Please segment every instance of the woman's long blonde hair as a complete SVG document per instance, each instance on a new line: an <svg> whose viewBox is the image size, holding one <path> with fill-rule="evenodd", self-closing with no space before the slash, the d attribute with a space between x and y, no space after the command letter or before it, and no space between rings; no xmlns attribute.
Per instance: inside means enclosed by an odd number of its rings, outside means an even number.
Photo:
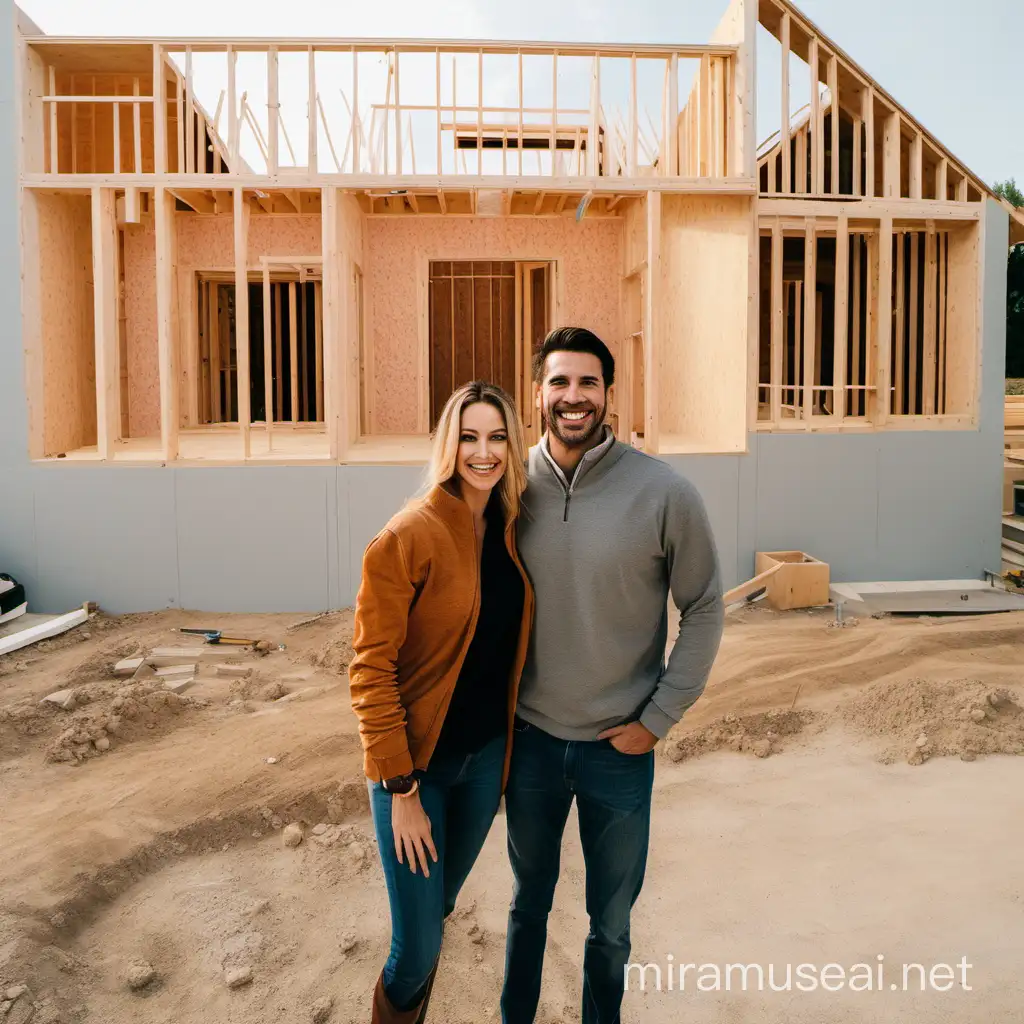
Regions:
<svg viewBox="0 0 1024 1024"><path fill-rule="evenodd" d="M501 387L482 381L473 381L458 388L447 400L441 413L434 433L431 456L427 472L427 486L445 486L455 477L461 432L461 417L464 409L472 404L485 403L497 408L503 417L508 439L508 452L504 474L497 485L506 523L511 523L520 514L520 500L527 483L525 438L513 400Z"/></svg>

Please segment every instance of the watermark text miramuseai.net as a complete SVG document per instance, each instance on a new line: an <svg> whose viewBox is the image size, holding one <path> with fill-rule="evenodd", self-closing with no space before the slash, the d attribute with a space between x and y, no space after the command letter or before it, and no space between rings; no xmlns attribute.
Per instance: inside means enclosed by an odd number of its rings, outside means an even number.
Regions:
<svg viewBox="0 0 1024 1024"><path fill-rule="evenodd" d="M688 963L679 962L669 953L663 965L655 962L627 964L624 970L624 990L647 992L717 993L733 991L752 992L927 992L972 991L968 972L973 968L965 955L956 964L940 963L925 964L917 963L886 964L884 954L877 954L874 963L826 964Z"/></svg>

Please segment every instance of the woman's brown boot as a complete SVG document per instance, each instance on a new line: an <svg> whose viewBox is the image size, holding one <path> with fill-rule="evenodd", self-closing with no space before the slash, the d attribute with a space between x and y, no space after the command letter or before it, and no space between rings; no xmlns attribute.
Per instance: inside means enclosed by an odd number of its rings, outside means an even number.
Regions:
<svg viewBox="0 0 1024 1024"><path fill-rule="evenodd" d="M383 973L378 979L373 996L371 1024L423 1024L426 1018L426 1013L437 968L436 962L427 982L423 999L417 1006L407 1010L398 1010L393 1006L388 998L383 985Z"/></svg>

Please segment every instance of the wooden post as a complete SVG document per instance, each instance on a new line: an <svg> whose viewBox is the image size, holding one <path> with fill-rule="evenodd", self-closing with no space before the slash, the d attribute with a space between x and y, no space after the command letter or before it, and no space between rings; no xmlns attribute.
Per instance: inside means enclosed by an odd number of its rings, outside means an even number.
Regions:
<svg viewBox="0 0 1024 1024"><path fill-rule="evenodd" d="M163 461L170 462L178 458L179 409L176 349L173 327L173 268L174 198L164 187L156 187L154 191L155 219L157 333L160 390L161 450Z"/></svg>
<svg viewBox="0 0 1024 1024"><path fill-rule="evenodd" d="M307 343L308 333L308 310L306 286L304 269L300 269L299 281L296 290L297 294L301 299L301 314L299 324L299 358L296 364L301 373L301 384L300 417L308 421L313 419L310 413L308 374L308 347Z"/></svg>
<svg viewBox="0 0 1024 1024"><path fill-rule="evenodd" d="M893 111L885 118L884 135L883 168L883 198L899 198L901 194L901 160L900 143L901 133L899 112Z"/></svg>
<svg viewBox="0 0 1024 1024"><path fill-rule="evenodd" d="M228 75L227 102L228 106L228 157L231 165L229 170L233 173L237 173L239 167L238 162L240 131L236 76L237 66L237 54L229 43L226 51Z"/></svg>
<svg viewBox="0 0 1024 1024"><path fill-rule="evenodd" d="M670 59L669 71L668 124L668 146L667 169L670 176L679 176L678 101L679 90L678 81L678 53L673 53ZM595 58L598 62L599 67L599 58Z"/></svg>
<svg viewBox="0 0 1024 1024"><path fill-rule="evenodd" d="M856 196L863 196L863 122L861 118L853 117L853 158L852 181L852 194Z"/></svg>
<svg viewBox="0 0 1024 1024"><path fill-rule="evenodd" d="M315 64L315 50L311 44L308 48L308 128L307 167L310 175L316 175L318 168L317 98ZM396 78L396 100L397 98L397 76ZM400 154L399 156L399 171L400 169Z"/></svg>
<svg viewBox="0 0 1024 1024"><path fill-rule="evenodd" d="M284 404L283 347L284 343L283 322L283 300L285 288L283 283L272 284L272 290L276 297L276 303L274 303L274 346L276 393L276 406L280 420L284 421Z"/></svg>
<svg viewBox="0 0 1024 1024"><path fill-rule="evenodd" d="M134 161L133 170L136 175L142 174L142 149L141 126L141 105L137 98L133 104L133 155ZM133 81L133 96L140 97L140 79L136 76Z"/></svg>
<svg viewBox="0 0 1024 1024"><path fill-rule="evenodd" d="M343 400L339 405L339 394L342 383L339 379L338 341L341 308L339 286L347 270L347 262L339 259L338 242L338 193L335 188L327 187L322 190L321 208L322 212L323 297L322 319L323 323L324 407L324 425L328 440L330 460L336 460L347 449L349 441L346 427L344 436L339 436L339 412L343 413L346 407Z"/></svg>
<svg viewBox="0 0 1024 1024"><path fill-rule="evenodd" d="M120 103L114 102L112 106L113 128L113 156L114 174L122 174L121 129Z"/></svg>
<svg viewBox="0 0 1024 1024"><path fill-rule="evenodd" d="M644 373L646 408L645 431L645 450L652 455L658 452L658 436L659 376L657 372L657 359L658 347L661 342L659 316L662 298L661 231L661 192L648 192L646 196L647 216L647 268L648 284L644 309Z"/></svg>
<svg viewBox="0 0 1024 1024"><path fill-rule="evenodd" d="M937 359L936 336L936 292L938 272L937 262L936 229L934 221L926 221L927 232L925 243L924 314L923 365L922 385L923 397L922 415L934 415L936 410L936 379Z"/></svg>
<svg viewBox="0 0 1024 1024"><path fill-rule="evenodd" d="M841 423L845 415L846 394L849 281L849 228L848 217L845 213L838 216L836 242L833 371L833 416L837 423Z"/></svg>
<svg viewBox="0 0 1024 1024"><path fill-rule="evenodd" d="M248 260L247 246L250 211L241 186L233 189L236 346L238 420L242 441L243 459L248 460L251 454L250 363L249 341Z"/></svg>
<svg viewBox="0 0 1024 1024"><path fill-rule="evenodd" d="M180 78L176 73L174 81L175 86L176 134L177 145L176 160L177 170L179 174L185 173L185 146L184 123L183 84Z"/></svg>
<svg viewBox="0 0 1024 1024"><path fill-rule="evenodd" d="M821 124L822 116L819 79L819 46L818 39L812 36L810 40L808 61L810 82L810 114L807 126L811 165L811 184L810 191L814 194L819 194L824 191L822 183L823 173L823 140L821 136ZM805 322L805 334L808 326Z"/></svg>
<svg viewBox="0 0 1024 1024"><path fill-rule="evenodd" d="M852 316L851 363L852 370L850 380L856 390L851 390L850 401L852 415L863 416L867 394L860 389L862 385L861 374L861 301L862 297L861 278L861 258L863 243L862 235L858 233L853 236L853 244L852 299L853 303Z"/></svg>
<svg viewBox="0 0 1024 1024"><path fill-rule="evenodd" d="M880 219L877 249L878 253L878 283L877 287L878 307L873 326L877 329L877 349L875 421L876 425L884 425L889 415L891 396L891 372L893 256L893 219L891 214L883 214Z"/></svg>
<svg viewBox="0 0 1024 1024"><path fill-rule="evenodd" d="M557 67L558 54L557 50L552 53L552 117L550 141L551 157L551 173L553 177L556 173L557 155L558 96ZM481 65L480 77L482 81L482 63ZM632 94L635 102L635 87ZM482 119L482 109L479 113Z"/></svg>
<svg viewBox="0 0 1024 1024"><path fill-rule="evenodd" d="M288 294L289 304L289 341L290 363L290 392L291 420L293 424L298 422L299 391L297 314L296 305L296 287L295 282L289 282Z"/></svg>
<svg viewBox="0 0 1024 1024"><path fill-rule="evenodd" d="M863 91L863 116L865 127L865 162L864 195L873 198L876 194L875 153L874 93L873 87L869 86Z"/></svg>
<svg viewBox="0 0 1024 1024"><path fill-rule="evenodd" d="M193 82L192 53L191 45L186 46L185 65L186 106L185 114L186 124L186 152L185 163L186 173L195 173L199 172L196 149L196 123Z"/></svg>
<svg viewBox="0 0 1024 1024"><path fill-rule="evenodd" d="M803 416L806 428L810 429L814 406L814 378L816 366L816 275L817 271L816 258L816 227L813 220L809 220L805 232L803 334L804 342L803 365L803 389L802 396Z"/></svg>
<svg viewBox="0 0 1024 1024"><path fill-rule="evenodd" d="M831 156L830 167L831 175L830 190L833 195L838 195L840 191L840 146L839 137L840 117L837 58L834 54L829 60L828 71L828 85L830 94L831 114L831 125L830 140Z"/></svg>
<svg viewBox="0 0 1024 1024"><path fill-rule="evenodd" d="M58 125L58 104L52 100L49 104L49 169L51 174L59 174L59 148ZM51 64L48 68L48 84L49 94L54 97L57 93L56 82L56 69ZM95 152L92 157L95 159Z"/></svg>
<svg viewBox="0 0 1024 1024"><path fill-rule="evenodd" d="M772 230L771 277L771 308L772 314L771 327L769 384L770 418L773 425L778 426L781 420L782 387L783 379L783 352L786 345L786 325L783 294L783 272L784 268L783 257L784 238L780 219L776 217Z"/></svg>
<svg viewBox="0 0 1024 1024"><path fill-rule="evenodd" d="M794 191L798 194L804 194L808 192L808 161L809 125L804 125L798 132L796 139L796 163L794 171L795 177L795 187Z"/></svg>
<svg viewBox="0 0 1024 1024"><path fill-rule="evenodd" d="M936 199L943 202L948 201L948 160L945 156L939 158L936 174Z"/></svg>
<svg viewBox="0 0 1024 1024"><path fill-rule="evenodd" d="M906 314L905 261L906 235L899 231L895 234L896 248L896 283L894 307L895 315L895 390L893 408L895 414L901 415L907 412L905 397L905 359L906 343L905 334Z"/></svg>
<svg viewBox="0 0 1024 1024"><path fill-rule="evenodd" d="M920 244L920 234L916 230L911 233L910 265L910 291L908 340L909 372L908 378L909 396L906 411L910 414L918 414L920 410L917 399L918 367L921 350L921 338L919 318Z"/></svg>
<svg viewBox="0 0 1024 1024"><path fill-rule="evenodd" d="M518 170L519 175L523 176L523 152L524 104L523 63L523 55L521 50L517 50L518 78L518 134L517 138Z"/></svg>
<svg viewBox="0 0 1024 1024"><path fill-rule="evenodd" d="M477 117L477 134L478 174L482 175L483 131L483 52L482 47L478 53L478 94ZM554 56L553 73L555 95L557 98L557 52Z"/></svg>
<svg viewBox="0 0 1024 1024"><path fill-rule="evenodd" d="M322 282L314 282L313 290L314 304L313 310L315 338L315 374L316 378L314 418L316 422L323 422L323 405L324 383L323 358L322 305Z"/></svg>
<svg viewBox="0 0 1024 1024"><path fill-rule="evenodd" d="M94 329L97 430L97 450L99 458L105 460L112 458L114 445L121 437L119 351L117 310L118 286L115 194L113 189L95 187L91 190L92 254L94 297Z"/></svg>
<svg viewBox="0 0 1024 1024"><path fill-rule="evenodd" d="M636 53L631 55L630 70L630 90L629 94L630 116L629 135L627 141L627 149L628 172L631 177L637 177L638 145L638 106Z"/></svg>
<svg viewBox="0 0 1024 1024"><path fill-rule="evenodd" d="M782 46L782 63L781 67L782 83L781 88L782 92L781 124L780 135L782 180L780 192L788 194L793 191L792 171L791 166L792 161L790 131L791 118L790 103L790 58L791 36L791 16L787 10L782 16L781 36Z"/></svg>
<svg viewBox="0 0 1024 1024"><path fill-rule="evenodd" d="M711 121L713 114L710 104L711 82L710 55L705 53L701 56L698 112L699 122L699 176L706 177L711 174Z"/></svg>
<svg viewBox="0 0 1024 1024"><path fill-rule="evenodd" d="M220 317L219 307L220 297L219 285L214 282L205 282L208 296L206 307L209 321L208 330L210 341L211 412L211 421L217 423L224 420L221 397L221 379L222 375L221 358Z"/></svg>
<svg viewBox="0 0 1024 1024"><path fill-rule="evenodd" d="M923 137L921 132L917 130L911 143L910 154L909 183L910 199L921 199L923 194Z"/></svg>
<svg viewBox="0 0 1024 1024"><path fill-rule="evenodd" d="M353 45L352 52L353 69L352 74L352 84L353 96L351 116L352 128L353 174L359 173L360 165L360 153L359 148L362 129L359 114L358 69L358 52ZM439 167L438 174L442 173Z"/></svg>
<svg viewBox="0 0 1024 1024"><path fill-rule="evenodd" d="M274 415L273 396L273 342L271 306L272 306L270 272L269 264L264 261L262 286L263 302L264 398L267 445L268 455L272 450L272 434Z"/></svg>
<svg viewBox="0 0 1024 1024"><path fill-rule="evenodd" d="M267 173L271 176L278 176L280 168L279 147L279 121L280 111L279 88L279 52L277 47L270 47L267 58L268 90L268 106Z"/></svg>
<svg viewBox="0 0 1024 1024"><path fill-rule="evenodd" d="M948 245L949 235L944 231L938 238L938 330L937 345L938 351L937 364L937 413L946 414L946 383L945 379L946 357L947 274Z"/></svg>
<svg viewBox="0 0 1024 1024"><path fill-rule="evenodd" d="M436 130L436 174L440 177L443 173L443 151L442 140L441 75L441 52L439 48L435 50L435 78Z"/></svg>

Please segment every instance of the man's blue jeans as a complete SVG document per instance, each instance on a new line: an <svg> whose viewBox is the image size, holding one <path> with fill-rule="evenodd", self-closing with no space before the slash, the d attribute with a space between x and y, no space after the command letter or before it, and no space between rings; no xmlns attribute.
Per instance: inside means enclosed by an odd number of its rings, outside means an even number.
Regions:
<svg viewBox="0 0 1024 1024"><path fill-rule="evenodd" d="M420 781L420 800L431 824L431 834L438 856L437 864L428 858L430 876L425 878L419 865L414 875L407 861L398 863L391 820L392 798L379 783L369 783L371 809L390 905L392 933L390 952L383 970L384 990L393 1006L400 1010L415 1007L421 1000L440 951L444 920L454 909L457 895L475 863L499 806L506 740L504 735L488 743L479 752L465 757L433 759Z"/></svg>
<svg viewBox="0 0 1024 1024"><path fill-rule="evenodd" d="M619 1024L624 972L630 953L629 913L641 890L647 859L655 754L631 755L620 753L608 741L576 742L560 740L517 718L506 798L509 855L514 876L514 890L508 924L505 979L501 1002L503 1024L532 1024L538 1006L549 913L558 876L561 840L570 806L575 797L586 870L586 907L591 923L584 950L582 1024Z"/></svg>

